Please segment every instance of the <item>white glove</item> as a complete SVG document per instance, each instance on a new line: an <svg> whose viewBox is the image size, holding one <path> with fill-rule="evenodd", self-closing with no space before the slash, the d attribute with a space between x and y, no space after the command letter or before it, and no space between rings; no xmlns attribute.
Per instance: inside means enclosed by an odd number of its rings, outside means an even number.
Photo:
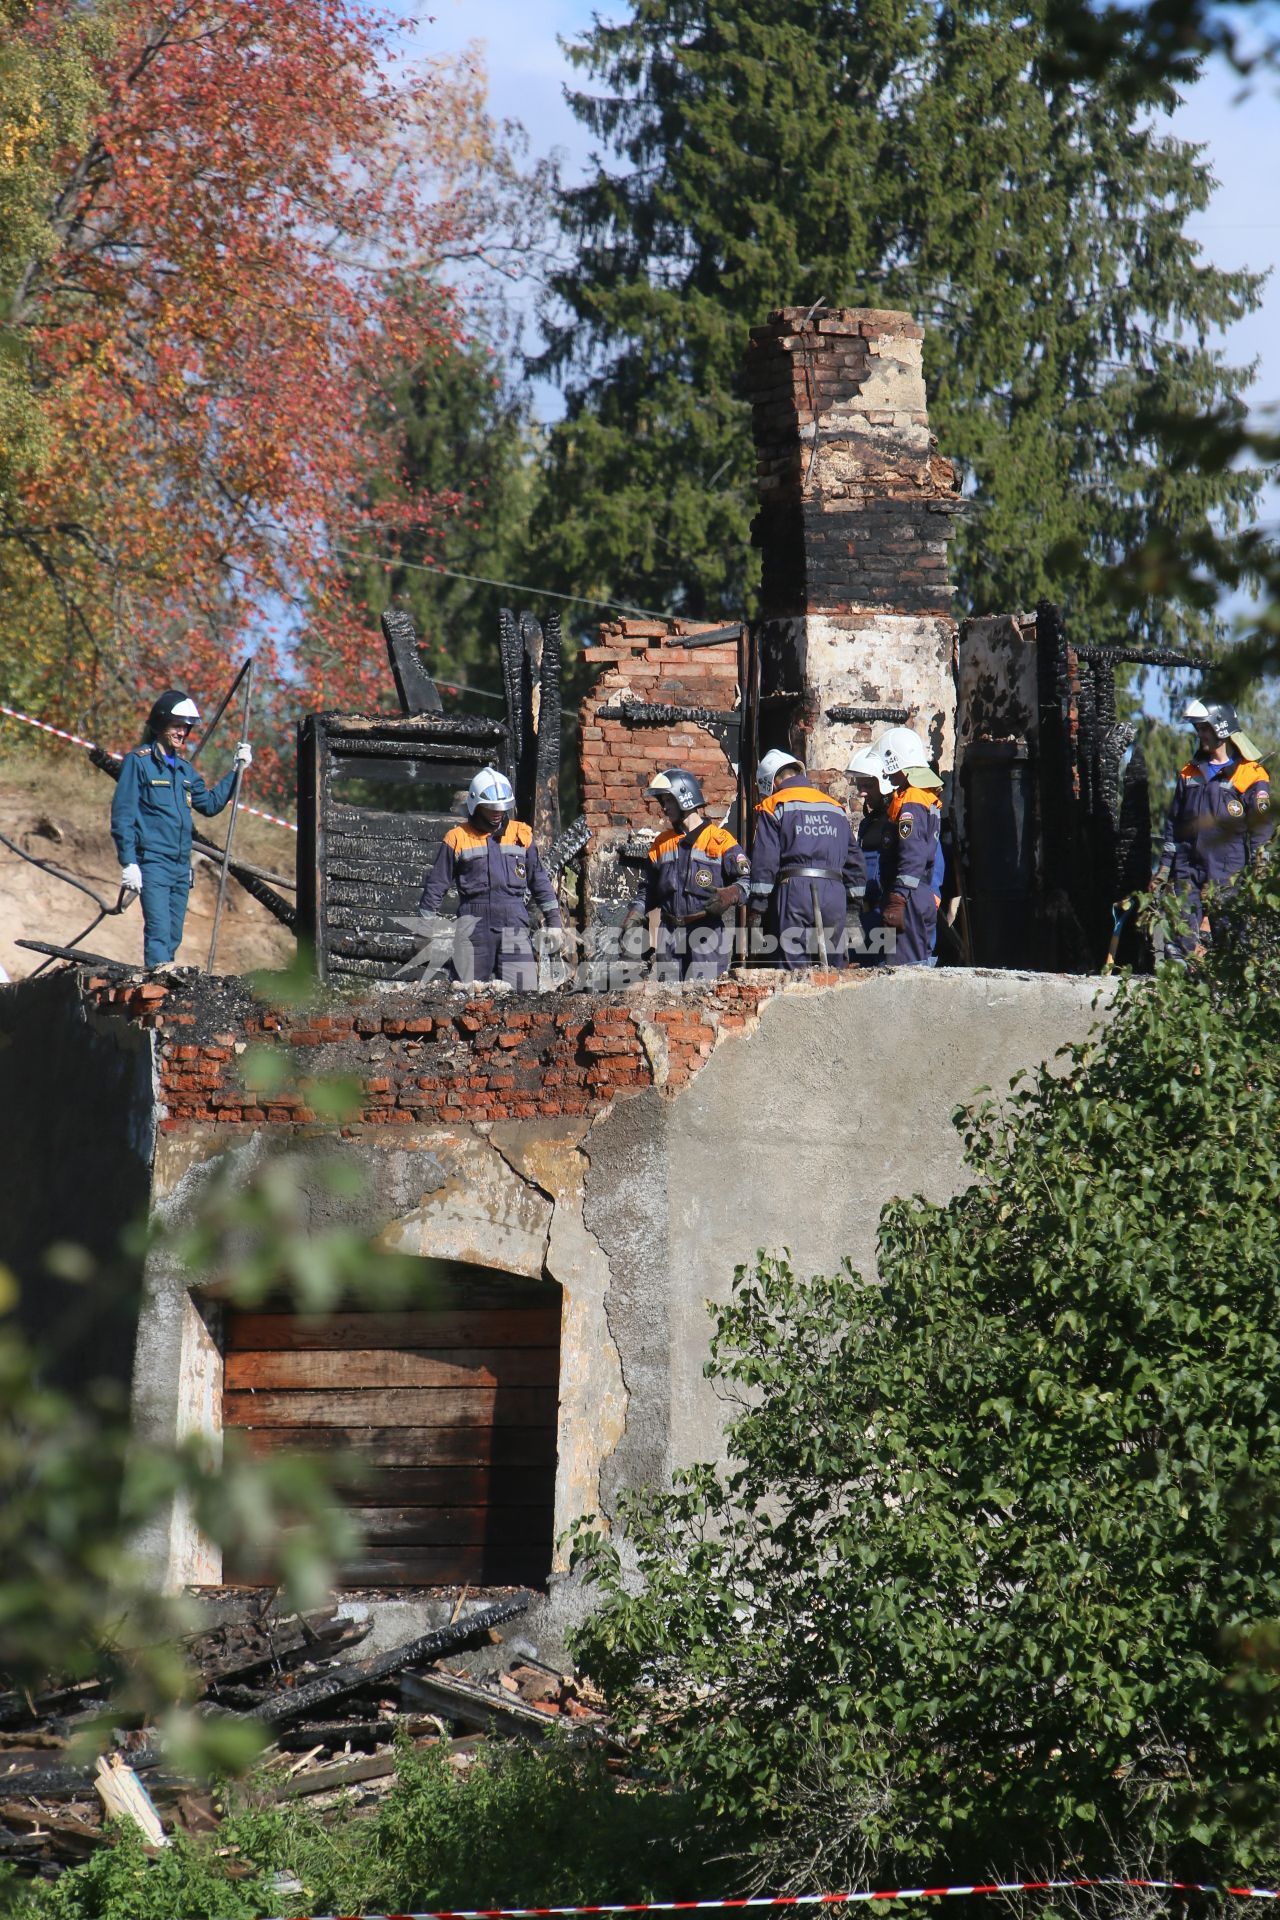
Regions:
<svg viewBox="0 0 1280 1920"><path fill-rule="evenodd" d="M131 863L121 868L121 884L124 889L137 893L141 892L143 884L142 874L139 865Z"/></svg>
<svg viewBox="0 0 1280 1920"><path fill-rule="evenodd" d="M239 744L235 752L234 761L235 765L247 770L252 764L253 755L251 745L246 741Z"/></svg>

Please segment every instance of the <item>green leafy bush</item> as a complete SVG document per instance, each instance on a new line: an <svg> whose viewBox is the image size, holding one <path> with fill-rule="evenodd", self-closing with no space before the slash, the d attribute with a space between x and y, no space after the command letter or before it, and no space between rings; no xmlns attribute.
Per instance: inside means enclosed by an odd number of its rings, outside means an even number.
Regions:
<svg viewBox="0 0 1280 1920"><path fill-rule="evenodd" d="M1275 1871L1278 1702L1262 1623L1280 1615L1280 886L1273 868L1240 890L1226 940L1200 971L1165 969L1154 982L1126 984L1112 1022L1010 1093L959 1115L974 1184L945 1205L903 1199L884 1211L878 1287L849 1270L811 1280L763 1254L718 1315L709 1373L735 1403L729 1468L697 1467L629 1511L629 1571L612 1543L584 1529L578 1552L603 1601L579 1634L576 1653L648 1739L656 1763L739 1830L739 1846L772 1878L842 1883L863 1873L968 1877L1030 1865L1090 1871L1138 1858L1198 1879Z"/></svg>

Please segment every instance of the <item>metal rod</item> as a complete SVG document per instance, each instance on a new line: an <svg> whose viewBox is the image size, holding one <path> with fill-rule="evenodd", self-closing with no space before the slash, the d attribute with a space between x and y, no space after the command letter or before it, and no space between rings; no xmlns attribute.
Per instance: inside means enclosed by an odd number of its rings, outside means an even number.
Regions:
<svg viewBox="0 0 1280 1920"><path fill-rule="evenodd" d="M251 664L251 656L243 663L197 744L188 756L189 761L193 762L208 742Z"/></svg>
<svg viewBox="0 0 1280 1920"><path fill-rule="evenodd" d="M825 970L829 967L829 961L825 933L825 926L821 909L819 890L816 882L810 881L811 904L814 916L814 924L817 937L817 950L820 966Z"/></svg>
<svg viewBox="0 0 1280 1920"><path fill-rule="evenodd" d="M236 824L240 792L244 767L237 763L231 801L231 811L223 857L206 971L213 974L217 941ZM242 740L247 740L253 685L253 657L245 663L245 692L241 736Z"/></svg>

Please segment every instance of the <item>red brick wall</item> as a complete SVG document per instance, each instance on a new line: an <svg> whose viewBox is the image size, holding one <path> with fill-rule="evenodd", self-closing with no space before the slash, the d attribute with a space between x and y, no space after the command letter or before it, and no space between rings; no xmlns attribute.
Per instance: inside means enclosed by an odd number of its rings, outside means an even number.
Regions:
<svg viewBox="0 0 1280 1920"><path fill-rule="evenodd" d="M642 702L731 710L737 702L737 647L734 641L698 649L666 646L663 639L710 630L705 624L632 620L600 626L600 644L590 649L589 659L606 667L580 709L580 760L583 811L594 834L608 828L659 828L663 822L643 791L653 772L661 766L681 765L695 772L704 787L710 812L719 819L735 797L733 769L712 734L692 724L669 728L631 727L620 721L598 720L599 711L627 698Z"/></svg>
<svg viewBox="0 0 1280 1920"><path fill-rule="evenodd" d="M212 1124L299 1125L317 1121L307 1090L318 1079L355 1078L363 1093L350 1124L445 1124L594 1114L616 1100L657 1085L673 1092L688 1084L723 1036L753 1024L763 1001L794 984L777 974L634 996L512 996L432 1001L408 992L366 1003L331 998L315 1009L273 1010L255 1001L241 980L201 977L180 986L149 982L121 986L91 978L85 990L96 1017L125 1019L157 1032L162 1131L171 1132ZM245 1089L240 1064L247 1048L272 1043L289 1048L294 1068L270 1099L257 1099ZM859 975L806 975L806 984L854 984Z"/></svg>

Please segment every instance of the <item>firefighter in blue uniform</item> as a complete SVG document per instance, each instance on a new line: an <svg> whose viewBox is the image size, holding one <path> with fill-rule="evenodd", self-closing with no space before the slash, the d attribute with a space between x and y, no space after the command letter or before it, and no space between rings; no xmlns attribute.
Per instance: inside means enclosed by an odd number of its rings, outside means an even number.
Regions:
<svg viewBox="0 0 1280 1920"><path fill-rule="evenodd" d="M421 894L419 911L434 916L451 886L457 890L459 925L451 971L456 979L479 982L496 979L524 990L537 990L537 963L530 940L528 898L532 894L558 947L563 936L563 924L552 880L543 865L530 827L510 817L516 799L509 779L497 769L485 767L472 780L466 800L468 820L448 830Z"/></svg>
<svg viewBox="0 0 1280 1920"><path fill-rule="evenodd" d="M735 910L747 899L746 884L751 867L741 847L728 829L707 821L702 810L706 802L698 779L686 769L669 768L656 773L646 790L660 807L668 824L651 845L635 896L621 927L625 937L655 909L661 911L657 958L659 976L668 973L681 980L711 980L723 974L732 959Z"/></svg>
<svg viewBox="0 0 1280 1920"><path fill-rule="evenodd" d="M1259 858L1272 833L1269 775L1246 736L1240 734L1237 713L1229 703L1192 700L1181 717L1192 725L1199 742L1196 754L1180 771L1165 825L1162 850L1152 886L1167 879L1177 899L1182 928L1169 944L1166 956L1182 962L1204 948L1212 916L1205 913L1204 888L1227 889L1250 861Z"/></svg>
<svg viewBox="0 0 1280 1920"><path fill-rule="evenodd" d="M776 943L781 965L791 971L824 963L838 968L845 964L845 923L849 909L860 910L866 887L866 862L844 810L834 799L808 784L803 764L780 748L765 754L757 769L757 788L762 797L756 811L751 874L751 923Z"/></svg>
<svg viewBox="0 0 1280 1920"><path fill-rule="evenodd" d="M893 828L888 818L888 803L893 791L877 747L867 744L853 753L847 769L863 809L855 831L867 868L866 891L861 905L860 920L865 951L859 956L862 966L883 965L885 936L881 914L880 866L882 853Z"/></svg>
<svg viewBox="0 0 1280 1920"><path fill-rule="evenodd" d="M197 771L178 753L200 715L196 703L180 689L161 693L150 711L143 743L124 756L111 809L111 832L121 864L121 885L141 895L144 926L144 964L150 969L173 961L180 946L192 883L191 862L193 810L210 817L222 811L232 796L237 771L252 764L252 749L246 741L237 746L232 770L210 789Z"/></svg>
<svg viewBox="0 0 1280 1920"><path fill-rule="evenodd" d="M892 953L887 956L894 965L929 965L935 942L938 901L934 884L941 825L940 780L928 765L927 750L918 733L907 727L893 727L878 742L880 756L893 790L886 814L891 826L880 862L883 924L895 934Z"/></svg>

